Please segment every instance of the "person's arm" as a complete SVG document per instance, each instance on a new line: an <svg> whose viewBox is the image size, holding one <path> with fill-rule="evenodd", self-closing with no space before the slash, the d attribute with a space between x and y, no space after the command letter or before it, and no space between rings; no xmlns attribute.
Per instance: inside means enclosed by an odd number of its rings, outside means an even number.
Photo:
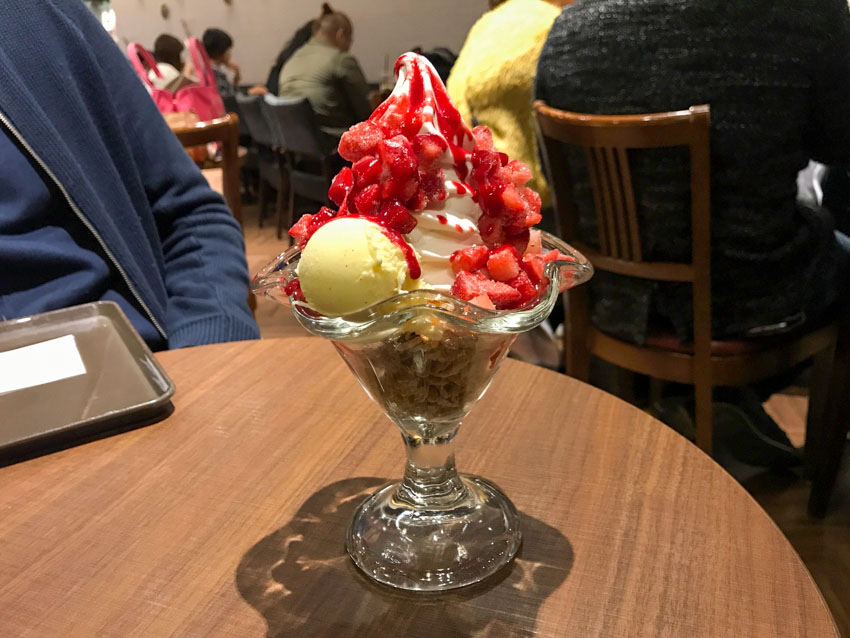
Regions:
<svg viewBox="0 0 850 638"><path fill-rule="evenodd" d="M360 65L352 55L343 55L340 61L338 73L339 79L355 117L355 123L368 119L372 112L368 97L369 89Z"/></svg>
<svg viewBox="0 0 850 638"><path fill-rule="evenodd" d="M822 0L819 10L823 12L823 22L826 33L820 55L814 60L815 67L812 90L811 115L806 141L812 158L825 164L850 163L850 13L846 0Z"/></svg>
<svg viewBox="0 0 850 638"><path fill-rule="evenodd" d="M259 331L247 304L249 289L243 237L239 226L221 196L214 192L167 125L125 58L103 30L97 25L86 33L87 46L92 47L101 70L110 85L109 100L125 133L126 146L117 139L115 152L121 157L128 146L138 172L124 177L131 180L139 179L146 195L160 239L164 261L164 278L168 296L165 327L171 348L234 340L259 338Z"/></svg>

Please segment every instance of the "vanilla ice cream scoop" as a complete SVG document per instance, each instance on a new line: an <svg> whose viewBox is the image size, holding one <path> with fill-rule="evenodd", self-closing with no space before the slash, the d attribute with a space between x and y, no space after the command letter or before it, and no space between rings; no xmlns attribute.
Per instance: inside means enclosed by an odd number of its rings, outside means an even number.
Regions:
<svg viewBox="0 0 850 638"><path fill-rule="evenodd" d="M301 254L298 271L301 289L312 308L326 316L341 316L367 308L373 304L405 291L417 288L419 283L410 277L407 257L401 247L391 239L380 225L366 219L355 217L339 217L325 224L313 234Z"/></svg>

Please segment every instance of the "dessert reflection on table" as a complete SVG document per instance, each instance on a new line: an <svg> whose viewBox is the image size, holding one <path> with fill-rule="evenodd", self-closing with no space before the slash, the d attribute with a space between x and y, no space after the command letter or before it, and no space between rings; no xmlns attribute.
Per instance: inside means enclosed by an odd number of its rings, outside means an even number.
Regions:
<svg viewBox="0 0 850 638"><path fill-rule="evenodd" d="M346 529L358 504L388 480L374 477L359 477L331 483L309 497L286 525L258 541L241 560L235 577L240 595L265 618L269 637L300 636L385 636L389 626L403 636L433 636L437 627L441 636L533 636L540 605L567 577L573 563L573 551L570 542L557 530L530 516L521 515L524 544L514 561L493 577L478 585L442 594L409 593L374 584L356 568L346 553L343 543Z"/></svg>

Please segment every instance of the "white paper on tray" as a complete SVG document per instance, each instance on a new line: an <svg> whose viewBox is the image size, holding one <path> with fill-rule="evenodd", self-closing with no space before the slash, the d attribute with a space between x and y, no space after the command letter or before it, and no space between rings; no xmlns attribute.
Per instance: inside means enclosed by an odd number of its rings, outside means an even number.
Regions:
<svg viewBox="0 0 850 638"><path fill-rule="evenodd" d="M72 334L0 353L0 394L45 384L86 374L86 369Z"/></svg>

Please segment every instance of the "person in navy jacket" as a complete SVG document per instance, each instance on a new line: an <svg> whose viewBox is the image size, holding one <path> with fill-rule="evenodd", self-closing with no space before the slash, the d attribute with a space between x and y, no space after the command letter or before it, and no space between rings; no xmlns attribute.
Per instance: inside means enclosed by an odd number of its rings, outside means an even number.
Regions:
<svg viewBox="0 0 850 638"><path fill-rule="evenodd" d="M153 350L259 337L259 331L247 305L248 276L241 230L221 197L212 190L169 129L123 54L81 2L60 0L4 0L0 5L0 321L97 300L111 300L118 303Z"/></svg>

